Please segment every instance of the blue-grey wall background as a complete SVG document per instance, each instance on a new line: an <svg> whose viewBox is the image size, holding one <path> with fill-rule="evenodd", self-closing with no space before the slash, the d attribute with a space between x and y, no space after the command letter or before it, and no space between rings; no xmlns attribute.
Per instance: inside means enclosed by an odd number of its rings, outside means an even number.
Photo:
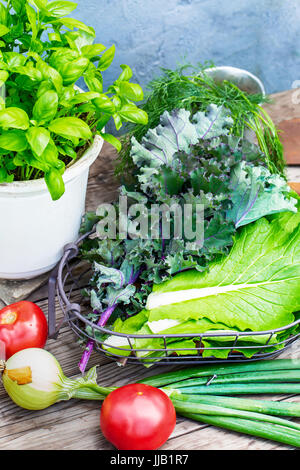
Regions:
<svg viewBox="0 0 300 470"><path fill-rule="evenodd" d="M183 62L184 57L193 64L211 59L216 65L231 65L247 69L260 77L269 93L291 88L294 80L300 79L300 0L121 0L77 0L78 8L71 15L96 28L97 41L109 46L115 43L117 51L113 66L104 75L105 83L112 82L119 74L119 64L126 63L132 67L136 80L143 86L155 75L159 74L159 67L175 67L178 62Z"/></svg>

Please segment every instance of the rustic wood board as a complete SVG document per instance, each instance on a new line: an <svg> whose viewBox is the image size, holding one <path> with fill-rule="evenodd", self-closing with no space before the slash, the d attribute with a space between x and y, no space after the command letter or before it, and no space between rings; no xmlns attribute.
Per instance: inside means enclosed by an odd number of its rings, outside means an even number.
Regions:
<svg viewBox="0 0 300 470"><path fill-rule="evenodd" d="M20 409L7 397L2 385L0 383L0 449L37 450L60 450L64 449L89 450L114 449L105 439L99 428L100 403L94 402L75 401L59 403L46 410L35 412ZM185 450L193 449L204 450L286 450L292 447L216 428L179 417L174 432L162 449ZM110 146L105 143L100 157L93 166L90 174L87 197L87 210L94 210L100 202L111 202L117 197L118 182L113 175L116 154ZM99 364L98 372L99 380L105 386L125 384L155 373L171 369L163 367L148 370L138 365L128 365L122 368L104 356L93 353L89 366ZM55 355L60 362L66 375L73 376L78 374L77 364L82 352L74 342L73 333L65 326L57 341L49 340L46 348ZM268 110L274 119L278 122L296 117L289 105L290 91L275 95L276 101L273 105L268 105ZM43 286L28 297L37 303L47 315L47 287ZM300 342L297 341L279 357L287 358L300 358ZM296 166L289 168L289 180L300 183L300 168ZM300 396L281 396L272 397L277 400L300 401ZM57 312L60 317L60 310L57 304Z"/></svg>
<svg viewBox="0 0 300 470"><path fill-rule="evenodd" d="M290 90L272 95L272 102L269 104L265 104L264 107L269 113L274 122L277 126L280 132L280 137L283 144L287 163L293 165L300 165L300 94L298 90Z"/></svg>

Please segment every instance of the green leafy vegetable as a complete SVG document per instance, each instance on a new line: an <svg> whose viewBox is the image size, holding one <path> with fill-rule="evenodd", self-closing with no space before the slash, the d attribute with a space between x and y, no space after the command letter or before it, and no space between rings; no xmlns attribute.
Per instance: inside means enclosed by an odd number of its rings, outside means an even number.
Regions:
<svg viewBox="0 0 300 470"><path fill-rule="evenodd" d="M275 125L260 104L267 100L261 95L251 95L242 91L234 84L230 82L216 83L209 75L204 72L205 68L213 66L213 64L199 64L198 68L188 65L182 66L175 70L162 69L162 75L148 83L149 92L147 98L141 107L150 117L147 125L140 124L129 127L129 137L126 141L121 152L117 172L125 178L124 170L128 172L128 168L133 168L130 152L132 136L140 143L150 128L156 127L159 123L161 115L166 111L170 112L175 109L184 108L193 114L199 111L205 111L209 105L213 104L224 107L230 110L233 121L231 133L236 136L244 138L245 129L249 127L255 132L260 148L265 155L266 162L272 173L284 174L285 162L283 150Z"/></svg>
<svg viewBox="0 0 300 470"><path fill-rule="evenodd" d="M94 238L83 244L82 255L94 264L94 275L91 281L91 288L85 293L91 297L93 312L89 317L102 325L115 322L113 326L114 331L127 334L143 334L151 337L133 340L138 356L150 361L152 356L158 357L165 352L152 353L150 349L164 349L164 340L150 335L161 334L175 334L179 337L166 339L166 349L189 348L188 354L197 354L196 341L209 349L202 354L227 356L236 337L235 331L253 331L277 328L292 322L300 301L297 291L299 284L299 262L296 256L300 219L296 209L297 199L293 197L284 179L271 173L263 164L263 155L257 147L230 134L232 120L225 109L211 105L206 112L190 113L183 109L163 114L160 125L149 131L140 143L133 137L131 154L136 167L133 185L121 188L121 195L127 196L130 201L144 203L148 209L154 203L204 205L204 234L202 246L183 238L163 238L161 232L158 239L140 237L119 239L117 232L115 240ZM241 346L252 346L244 353L250 357L268 342L268 348L277 348L277 341L287 338L291 332L286 332L286 336L266 335L241 337L237 339L236 350ZM134 289L126 290L125 302L122 301L124 289L133 283L123 274L122 290L108 279L103 284L101 271L110 268L116 273L122 272L126 265L136 281ZM110 336L105 340L104 348L111 354L128 355L131 349L126 338ZM101 216L89 213L85 219L82 230L90 230L97 221L101 227ZM207 337L204 333L225 331L230 334L221 340L212 334ZM188 333L196 336L180 340L180 336ZM129 229L134 222L129 214L127 221ZM117 303L110 302L120 294L121 301ZM287 251L292 235L295 243ZM269 215L272 221L261 217ZM79 365L84 369L85 360ZM186 352L177 350L178 355ZM283 295L286 289L290 294Z"/></svg>
<svg viewBox="0 0 300 470"><path fill-rule="evenodd" d="M290 190L285 181L277 175L271 174L267 168L261 167L248 167L245 162L242 162L234 168L231 175L230 187L232 190L232 207L228 210L227 215L228 220L232 220L237 227L248 224L264 216L283 211L291 211L296 212L297 210L295 206L296 200L289 196Z"/></svg>
<svg viewBox="0 0 300 470"><path fill-rule="evenodd" d="M224 256L212 263L208 272L201 273L195 270L190 270L179 274L163 284L154 285L153 292L148 296L146 309L137 316L143 321L132 323L131 318L122 322L118 319L114 325L114 331L129 334L158 334L163 335L174 334L178 335L194 333L197 341L197 335L204 334L202 341L203 347L226 346L223 350L205 350L205 357L213 356L226 358L235 339L234 331L260 331L273 330L292 323L295 319L294 312L300 309L299 285L300 281L300 233L299 214L288 213L290 218L298 221L296 228L292 223L285 228L280 226L281 214L274 217L271 222L264 218L241 229L228 256ZM279 342L282 332L271 337L267 335L239 337L236 344L236 350L246 353L238 348L239 344L252 346L248 353L249 357L259 350L253 348L253 344L270 345ZM137 354L144 358L150 354L146 350L165 348L163 338L135 339L135 347L142 350ZM125 340L121 341L116 337L112 336L105 340L104 349L113 354L130 354L130 349ZM190 348L189 354L197 354L195 343L191 339L184 342L176 338L167 338L167 347L171 349L182 348ZM232 331L232 336L223 337L205 336L207 332ZM284 332L287 338L292 332ZM139 328L132 331L132 326Z"/></svg>
<svg viewBox="0 0 300 470"><path fill-rule="evenodd" d="M76 3L67 1L29 0L13 0L0 4L0 86L5 84L6 100L0 99L0 183L44 178L53 199L59 199L64 192L64 184L62 176L66 166L83 154L96 132L119 149L122 144L113 136L104 132L103 128L112 117L117 124L118 130L126 121L147 124L147 114L135 106L134 102L143 99L143 92L138 84L128 83L132 75L128 73L129 67L122 65L122 73L104 92L102 72L111 65L115 52L115 45L107 49L103 44L94 44L95 34L94 30L79 20L67 17L76 7ZM81 94L74 84L83 76L89 91ZM114 102L119 102L117 110Z"/></svg>
<svg viewBox="0 0 300 470"><path fill-rule="evenodd" d="M147 307L150 311L149 319L153 321L164 318L177 319L193 319L208 318L214 322L223 322L233 328L256 331L274 329L291 323L294 319L293 312L300 309L300 294L299 290L300 274L300 226L277 242L278 226L276 218L271 223L264 218L244 228L237 236L229 255L211 264L209 272L201 273L193 270L179 274L169 281L163 284L155 286L147 301Z"/></svg>

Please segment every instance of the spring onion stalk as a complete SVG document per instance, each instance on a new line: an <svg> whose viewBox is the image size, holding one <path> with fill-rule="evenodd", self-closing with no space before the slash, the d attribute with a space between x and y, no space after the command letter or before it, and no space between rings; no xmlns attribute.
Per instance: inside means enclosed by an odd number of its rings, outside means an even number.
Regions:
<svg viewBox="0 0 300 470"><path fill-rule="evenodd" d="M277 416L281 416L300 417L300 403L266 400L262 400L242 398L222 396L202 395L184 395L180 393L174 393L171 397L172 399L173 395L176 400L187 401L190 403L198 403L216 405L228 408L255 412L269 414Z"/></svg>
<svg viewBox="0 0 300 470"><path fill-rule="evenodd" d="M2 378L3 384L10 398L20 407L31 410L39 410L47 408L57 402L70 399L76 395L80 389L80 397L85 399L85 393L90 400L92 392L95 399L103 399L112 389L106 389L98 386L96 380L97 376L95 367L88 372L85 376L75 379L68 378L64 375L60 365L53 355L45 350L36 348L31 348L20 351L7 360Z"/></svg>
<svg viewBox="0 0 300 470"><path fill-rule="evenodd" d="M284 426L300 431L300 424L295 423L291 421L266 414L246 411L207 404L196 403L192 402L186 402L172 398L171 395L171 399L176 410L179 414L183 412L194 413L215 416L223 416L234 417L253 420L258 421L267 422Z"/></svg>
<svg viewBox="0 0 300 470"><path fill-rule="evenodd" d="M154 386L160 387L195 377L211 377L214 375L223 375L235 373L242 373L262 371L280 370L284 371L291 370L300 370L300 359L279 359L277 360L268 360L257 362L233 364L219 365L214 364L207 366L193 367L161 374L141 380L138 382Z"/></svg>
<svg viewBox="0 0 300 470"><path fill-rule="evenodd" d="M228 395L251 394L296 394L300 393L300 384L290 383L255 383L251 384L222 384L205 386L205 385L187 387L183 387L179 390L184 394L198 394L221 395Z"/></svg>
<svg viewBox="0 0 300 470"><path fill-rule="evenodd" d="M101 394L99 390L98 392L98 387L93 387L89 386L85 388L79 388L75 390L72 396L72 398L77 399L89 400L94 401L103 401L107 395L117 388L118 387L102 388Z"/></svg>
<svg viewBox="0 0 300 470"><path fill-rule="evenodd" d="M288 427L269 423L264 423L241 418L236 418L220 416L212 416L201 414L182 412L181 415L194 420L208 424L246 434L264 438L290 445L296 447L300 447L300 432L289 428Z"/></svg>
<svg viewBox="0 0 300 470"><path fill-rule="evenodd" d="M208 381L212 384L239 383L248 383L252 384L257 382L261 383L268 382L268 383L281 382L287 383L288 382L300 382L300 369L298 370L286 370L283 376L282 371L262 371L232 374L216 376L214 378L200 377L178 382L172 384L172 388L178 388L190 386L206 385Z"/></svg>

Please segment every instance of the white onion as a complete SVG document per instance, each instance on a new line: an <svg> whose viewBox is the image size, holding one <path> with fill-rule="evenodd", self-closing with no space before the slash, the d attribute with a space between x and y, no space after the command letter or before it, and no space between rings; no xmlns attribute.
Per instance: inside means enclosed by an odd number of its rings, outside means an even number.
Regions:
<svg viewBox="0 0 300 470"><path fill-rule="evenodd" d="M31 348L20 351L7 360L2 378L5 389L12 400L19 406L26 409L35 410L45 409L55 403L64 400L68 400L73 397L77 397L97 400L101 400L109 393L109 389L105 389L97 385L96 378L96 369L95 367L88 372L85 377L80 377L76 379L70 379L65 377L59 363L54 356L44 349L34 348Z"/></svg>

